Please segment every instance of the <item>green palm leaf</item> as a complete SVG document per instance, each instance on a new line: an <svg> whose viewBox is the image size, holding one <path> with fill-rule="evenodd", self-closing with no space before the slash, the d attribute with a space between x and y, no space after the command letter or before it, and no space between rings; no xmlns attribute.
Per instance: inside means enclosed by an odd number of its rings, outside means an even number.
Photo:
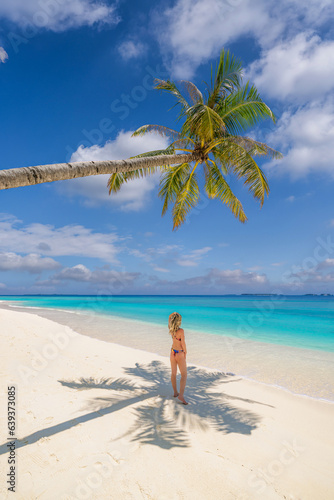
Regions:
<svg viewBox="0 0 334 500"><path fill-rule="evenodd" d="M170 204L176 200L178 194L182 189L185 179L189 172L190 171L190 167L189 163L185 163L169 167L166 167L165 171L162 175L160 182L160 186L159 195L163 200L163 204L162 215L165 214Z"/></svg>
<svg viewBox="0 0 334 500"><path fill-rule="evenodd" d="M239 179L243 179L244 183L255 198L259 200L262 206L264 201L264 197L269 194L269 186L264 173L249 153L240 145L231 142L223 148L216 148L214 155L222 162L223 162L229 172L233 172Z"/></svg>
<svg viewBox="0 0 334 500"><path fill-rule="evenodd" d="M233 92L239 88L241 84L242 72L242 66L241 61L237 59L228 51L222 50L220 55L220 59L213 78L213 73L211 68L211 82L212 90L209 94L207 103L209 107L214 108L221 95L223 97L228 93Z"/></svg>
<svg viewBox="0 0 334 500"><path fill-rule="evenodd" d="M190 107L189 104L180 91L174 82L167 80L166 81L158 79L155 79L155 89L162 90L163 90L175 96L177 100L176 104L173 107L179 104L180 104L181 108L179 119L183 117L187 109Z"/></svg>
<svg viewBox="0 0 334 500"><path fill-rule="evenodd" d="M187 117L181 131L181 136L199 137L205 142L213 140L218 134L221 135L225 130L225 124L221 117L212 109L206 105L199 103L197 103L187 110Z"/></svg>
<svg viewBox="0 0 334 500"><path fill-rule="evenodd" d="M133 132L132 136L140 136L150 132L155 132L164 137L167 137L172 139L173 140L180 138L180 133L170 128L164 126L151 124L150 124L139 127L136 131Z"/></svg>
<svg viewBox="0 0 334 500"><path fill-rule="evenodd" d="M130 157L131 158L138 158L154 156L165 155L172 155L175 153L175 149L173 145L174 144L170 144L166 149L158 150L151 151Z"/></svg>
<svg viewBox="0 0 334 500"><path fill-rule="evenodd" d="M173 229L177 229L180 225L184 223L187 215L192 208L198 203L199 199L199 188L195 171L198 163L196 163L192 170L186 178L182 186L182 189L178 192L172 212L173 216Z"/></svg>
<svg viewBox="0 0 334 500"><path fill-rule="evenodd" d="M233 135L237 135L241 132L257 124L263 119L270 118L275 122L275 118L269 107L262 101L256 88L247 84L238 91L229 95L225 99L221 98L216 107L216 111L224 122L228 133Z"/></svg>
<svg viewBox="0 0 334 500"><path fill-rule="evenodd" d="M225 179L216 163L212 161L206 163L207 168L205 188L207 193L210 198L217 198L229 207L234 216L241 222L246 222L247 218L244 212L243 207L241 203L238 198L234 195L230 187Z"/></svg>

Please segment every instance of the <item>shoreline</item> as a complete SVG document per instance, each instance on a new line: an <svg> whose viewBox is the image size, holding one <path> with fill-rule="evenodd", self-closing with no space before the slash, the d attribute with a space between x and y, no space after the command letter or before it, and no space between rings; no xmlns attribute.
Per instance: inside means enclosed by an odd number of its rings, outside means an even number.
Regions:
<svg viewBox="0 0 334 500"><path fill-rule="evenodd" d="M334 437L331 431L334 414L334 404L292 394L277 388L189 363L186 395L189 405L185 407L174 400L170 383L170 369L168 357L82 335L63 325L31 313L2 309L0 313L1 335L1 353L5 362L0 372L2 385L15 384L18 392L17 418L19 466L17 472L18 498L39 498L43 500L58 500L81 499L84 487L92 499L125 498L151 498L155 500L216 498L250 500L261 498L276 500L290 497L311 500L318 498L329 500L333 497L334 483L330 465L334 459ZM2 431L0 447L0 466L7 473L6 436ZM0 498L12 498L2 482L0 489ZM170 488L171 480L176 484L173 497ZM45 359L45 367L38 360L38 356ZM93 477L98 478L98 485L94 486Z"/></svg>
<svg viewBox="0 0 334 500"><path fill-rule="evenodd" d="M221 336L205 333L205 339L207 347L203 352L203 333L190 330L187 334L187 345L189 340L194 364L210 370L215 369L227 372L231 372L245 379L265 384L272 387L276 387L293 394L321 401L334 402L334 357L332 353L323 351L284 346L245 339ZM0 308L25 312L49 319L68 326L82 334L108 342L139 349L164 356L169 350L168 337L164 327L139 320L95 313L90 311L75 311L52 308L41 308L8 304L4 301L0 303ZM210 350L215 351L215 355L210 354Z"/></svg>
<svg viewBox="0 0 334 500"><path fill-rule="evenodd" d="M199 329L188 325L187 330L191 331L197 334L202 334L205 330L205 334L212 335L216 337L229 339L231 340L235 339L273 346L280 346L286 348L306 350L313 352L330 353L334 354L334 343L324 346L321 344L314 345L312 344L305 347L302 341L295 343L289 343L280 342L277 336L273 341L270 336L251 338L251 334L239 334L239 330L234 327L232 331L229 325L223 333L221 329L217 330L216 328L210 329ZM74 314L90 314L93 312L98 317L128 321L132 321L145 324L151 327L155 327L160 328L165 327L163 323L136 317L130 317L121 314L117 315L101 311L97 312L93 309L83 307L81 308L68 309L60 307L37 305L33 306L27 305L20 305L19 302L7 300L0 300L4 304L9 303L10 307L29 309L62 311ZM78 296L63 296L66 297L91 297L96 299L96 296ZM228 297L237 297L250 296L247 294L243 294L239 296L225 296ZM303 296L291 296L294 297L305 297ZM109 298L114 296L105 296ZM282 331L279 336L282 337ZM282 295L285 299L287 296ZM160 296L163 297L171 297L169 296ZM43 298L48 297L43 295ZM242 322L243 328L245 326ZM62 297L61 295L56 297ZM263 295L259 295L261 298Z"/></svg>

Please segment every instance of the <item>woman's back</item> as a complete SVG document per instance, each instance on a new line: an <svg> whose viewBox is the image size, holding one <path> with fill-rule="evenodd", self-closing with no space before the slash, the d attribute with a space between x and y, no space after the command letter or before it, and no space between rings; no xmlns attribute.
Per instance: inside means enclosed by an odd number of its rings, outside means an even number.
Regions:
<svg viewBox="0 0 334 500"><path fill-rule="evenodd" d="M184 332L182 328L180 328L173 334L172 335L173 343L172 347L176 349L181 348L182 339L182 335Z"/></svg>

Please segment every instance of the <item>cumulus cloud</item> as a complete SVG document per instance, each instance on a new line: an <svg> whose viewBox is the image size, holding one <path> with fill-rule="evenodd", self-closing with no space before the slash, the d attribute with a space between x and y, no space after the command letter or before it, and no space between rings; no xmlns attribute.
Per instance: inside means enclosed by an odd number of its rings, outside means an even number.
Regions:
<svg viewBox="0 0 334 500"><path fill-rule="evenodd" d="M55 261L54 259L46 257L42 257L37 254L30 254L23 256L17 254L12 252L0 252L0 271L26 271L32 274L37 274L42 272L46 270L53 270L61 267L61 264Z"/></svg>
<svg viewBox="0 0 334 500"><path fill-rule="evenodd" d="M227 293L238 293L248 291L264 291L269 289L269 283L266 275L253 272L246 272L240 269L231 270L227 269L223 270L214 268L209 270L206 274L196 276L180 280L173 281L156 278L155 283L156 288L161 289L186 293L190 291L200 293L204 291L209 292L219 292L223 291Z"/></svg>
<svg viewBox="0 0 334 500"><path fill-rule="evenodd" d="M37 30L42 29L46 29L59 32L72 28L77 28L83 26L91 26L97 24L108 24L117 23L119 19L114 6L107 2L90 0L1 0L0 5L0 18L7 20L23 28L30 26Z"/></svg>
<svg viewBox="0 0 334 500"><path fill-rule="evenodd" d="M300 33L288 41L283 41L268 50L264 51L261 57L250 65L247 76L255 83L257 87L267 95L284 101L288 99L304 103L308 100L328 92L334 87L334 41L324 41L317 35L304 33Z"/></svg>
<svg viewBox="0 0 334 500"><path fill-rule="evenodd" d="M140 179L135 179L125 184L118 193L114 193L109 196L107 184L110 175L102 175L70 180L58 183L57 189L62 192L70 196L78 195L84 198L88 204L93 204L108 203L124 211L137 211L143 209L149 200L151 192L156 188L159 181L160 174L156 174ZM121 131L113 141L107 141L103 146L95 145L88 147L80 146L76 152L71 156L71 161L109 160L118 159L125 159L147 151L165 149L168 145L168 141L157 134L153 134L144 136L131 137L133 131Z"/></svg>
<svg viewBox="0 0 334 500"><path fill-rule="evenodd" d="M118 51L123 59L127 61L127 60L134 59L140 57L145 54L147 50L147 46L141 42L137 41L129 40L127 40L123 42L118 46Z"/></svg>
<svg viewBox="0 0 334 500"><path fill-rule="evenodd" d="M4 48L2 47L0 47L0 62L3 63L8 59L8 55Z"/></svg>
<svg viewBox="0 0 334 500"><path fill-rule="evenodd" d="M191 78L197 67L209 58L215 56L223 46L234 41L242 35L252 34L266 38L271 38L281 29L279 20L271 26L268 10L263 2L246 0L242 1L242 8L238 9L237 16L232 2L211 0L178 0L173 7L165 9L156 19L156 30L158 39L175 78Z"/></svg>
<svg viewBox="0 0 334 500"><path fill-rule="evenodd" d="M251 36L259 43L260 47L267 49L272 47L277 40L283 37L292 37L302 30L315 28L331 19L334 12L333 2L329 0L312 0L303 3L298 0L283 0L279 2L272 0L227 0L218 2L214 0L177 0L173 7L168 7L156 15L155 22L156 35L160 43L161 49L173 73L175 78L191 78L199 65L212 57L216 57L223 46L227 46L242 36Z"/></svg>
<svg viewBox="0 0 334 500"><path fill-rule="evenodd" d="M115 243L120 242L120 238L114 233L99 233L80 225L70 225L57 228L51 225L46 225L35 223L23 226L21 222L14 218L8 217L2 217L0 220L0 251L15 252L21 251L24 247L25 252L37 253L42 255L55 256L81 256L98 258L108 262L117 262L116 256L119 250Z"/></svg>
<svg viewBox="0 0 334 500"><path fill-rule="evenodd" d="M92 271L82 264L71 267L67 267L63 269L58 273L54 275L51 279L37 283L40 285L48 286L58 284L65 281L89 283L102 286L106 285L109 287L126 288L131 285L140 277L140 273L136 272L121 272L113 270L106 266Z"/></svg>
<svg viewBox="0 0 334 500"><path fill-rule="evenodd" d="M291 108L284 112L278 121L275 130L269 133L266 138L267 142L285 153L283 160L270 162L265 166L271 173L284 174L288 174L294 179L299 178L313 172L325 172L334 177L334 98L328 98L322 101L316 101L304 106L299 107L297 110Z"/></svg>
<svg viewBox="0 0 334 500"><path fill-rule="evenodd" d="M295 288L303 289L305 285L310 285L334 283L334 258L327 258L322 261L317 263L311 259L307 260L302 266L294 266L293 270L284 274L283 282Z"/></svg>
<svg viewBox="0 0 334 500"><path fill-rule="evenodd" d="M209 247L205 247L200 249L194 250L188 254L184 255L183 255L177 260L177 264L181 266L189 267L193 267L198 265L201 258L209 252L213 248Z"/></svg>
<svg viewBox="0 0 334 500"><path fill-rule="evenodd" d="M157 272L167 273L170 272L169 270L164 268L158 267L154 267L153 269Z"/></svg>

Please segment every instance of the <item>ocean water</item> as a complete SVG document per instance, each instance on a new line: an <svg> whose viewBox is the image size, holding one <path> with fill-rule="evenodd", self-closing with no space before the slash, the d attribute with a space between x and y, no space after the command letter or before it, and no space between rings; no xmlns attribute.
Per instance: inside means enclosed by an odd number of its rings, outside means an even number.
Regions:
<svg viewBox="0 0 334 500"><path fill-rule="evenodd" d="M40 296L0 297L0 300L9 300L13 303L27 307L59 309L81 313L94 313L98 315L113 316L142 321L162 326L167 324L169 314L177 310L183 317L182 325L184 329L217 335L281 345L334 352L334 296L246 296Z"/></svg>
<svg viewBox="0 0 334 500"><path fill-rule="evenodd" d="M171 341L167 326L168 317L171 312L178 311L182 316L182 326L185 330L187 346L187 363L226 372L285 389L296 394L334 402L334 297L330 296L42 296L8 297L0 297L2 307L33 313L68 326L81 334L166 356L170 355Z"/></svg>

